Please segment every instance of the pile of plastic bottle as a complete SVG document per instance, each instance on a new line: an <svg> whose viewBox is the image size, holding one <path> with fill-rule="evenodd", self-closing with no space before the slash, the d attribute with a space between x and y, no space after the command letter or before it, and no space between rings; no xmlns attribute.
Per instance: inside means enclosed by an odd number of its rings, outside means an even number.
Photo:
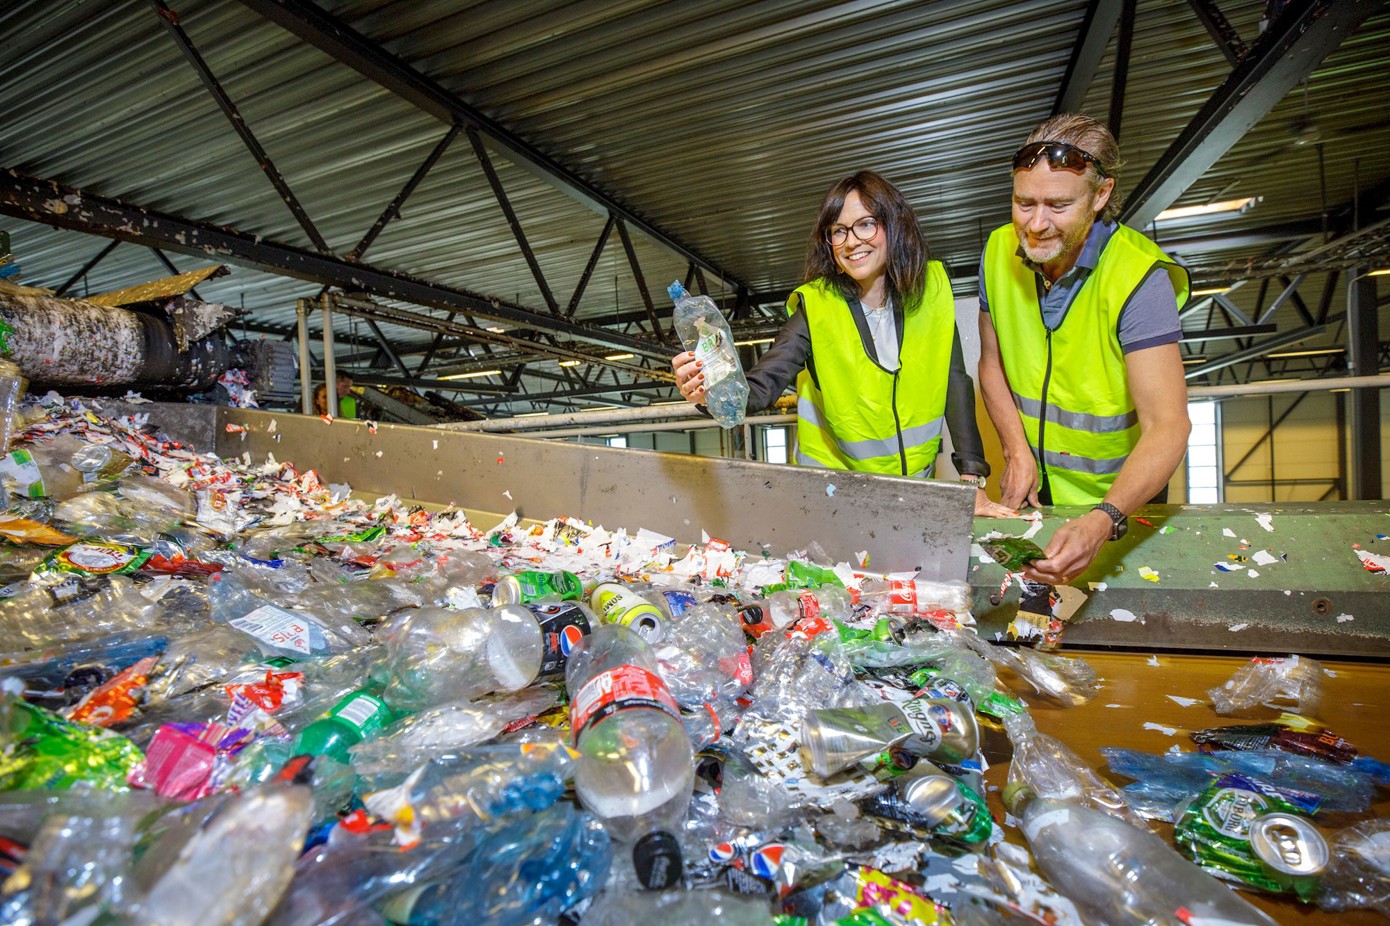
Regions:
<svg viewBox="0 0 1390 926"><path fill-rule="evenodd" d="M1390 822L1366 818L1386 770L1329 732L1296 720L1314 715L1322 671L1311 659L1257 660L1210 695L1219 708L1276 703L1298 711L1283 722L1203 730L1208 752L1110 752L1111 772L1135 780L1120 790L1032 722L1024 697L1080 704L1101 688L1084 660L983 640L974 630L966 584L867 574L808 550L784 560L746 554L716 540L686 549L651 531L591 525L575 519L474 526L459 510L428 511L389 497L366 503L289 462L218 459L175 444L140 417L113 419L53 395L29 406L0 472L5 489L0 556L0 923L38 924L341 925L709 923L1273 923L1227 884L1288 895L1334 910L1368 906L1390 915ZM1012 743L1003 821L987 807L981 734L992 730ZM1325 839L1310 821L1325 810L1352 824ZM1155 818L1175 824L1176 843L1150 831Z"/></svg>

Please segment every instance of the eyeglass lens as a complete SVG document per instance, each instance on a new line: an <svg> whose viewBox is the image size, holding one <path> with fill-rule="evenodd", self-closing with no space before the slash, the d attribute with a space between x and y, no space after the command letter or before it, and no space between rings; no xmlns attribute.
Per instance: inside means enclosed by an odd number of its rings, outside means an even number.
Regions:
<svg viewBox="0 0 1390 926"><path fill-rule="evenodd" d="M831 227L828 237L831 243L835 245L843 244L849 233L852 229L855 236L859 241L867 241L873 238L877 231L879 223L876 217L866 216L854 222L850 228L842 225L835 225Z"/></svg>

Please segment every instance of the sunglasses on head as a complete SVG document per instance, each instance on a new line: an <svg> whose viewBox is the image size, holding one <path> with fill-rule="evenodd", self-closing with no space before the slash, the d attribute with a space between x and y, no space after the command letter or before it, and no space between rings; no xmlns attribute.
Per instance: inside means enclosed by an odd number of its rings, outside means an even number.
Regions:
<svg viewBox="0 0 1390 926"><path fill-rule="evenodd" d="M1081 149L1066 142L1032 142L1018 150L1013 158L1013 171L1032 169L1041 158L1046 157L1049 166L1054 170L1066 170L1081 174L1085 172L1088 165L1093 166L1101 177L1109 176L1097 158Z"/></svg>

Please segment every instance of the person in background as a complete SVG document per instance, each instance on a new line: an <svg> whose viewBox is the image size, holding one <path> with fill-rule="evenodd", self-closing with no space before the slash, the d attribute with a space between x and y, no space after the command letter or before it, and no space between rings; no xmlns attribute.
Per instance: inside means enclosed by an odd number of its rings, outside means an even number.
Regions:
<svg viewBox="0 0 1390 926"><path fill-rule="evenodd" d="M354 419L358 417L358 399L352 391L353 383L350 375L341 371L336 374L336 391L338 399L338 413L335 417ZM315 390L314 399L314 413L321 416L329 414L326 384L321 383Z"/></svg>
<svg viewBox="0 0 1390 926"><path fill-rule="evenodd" d="M954 440L953 462L963 481L976 484L976 514L1009 518L1016 513L989 500L982 488L989 471L975 417L974 387L963 360L949 280L941 262L931 260L917 218L902 193L878 172L862 171L836 182L826 194L808 244L801 284L787 301L788 318L768 350L747 374L749 412L766 409L795 381L798 401L796 460L802 465L914 477L932 477L945 424ZM672 358L680 394L693 404L704 404L705 390L700 364L689 350Z"/></svg>
<svg viewBox="0 0 1390 926"><path fill-rule="evenodd" d="M1178 311L1190 292L1187 273L1140 233L1117 222L1120 205L1115 189L1120 162L1117 142L1106 127L1085 115L1061 114L1042 123L1013 157L1012 222L990 234L980 265L980 383L988 412L1000 438L1006 460L999 493L1003 505L1091 505L1092 510L1057 529L1044 551L1046 557L1024 571L1025 579L1063 585L1086 570L1104 544L1125 534L1128 516L1146 502L1166 500L1166 486L1184 455L1189 432Z"/></svg>

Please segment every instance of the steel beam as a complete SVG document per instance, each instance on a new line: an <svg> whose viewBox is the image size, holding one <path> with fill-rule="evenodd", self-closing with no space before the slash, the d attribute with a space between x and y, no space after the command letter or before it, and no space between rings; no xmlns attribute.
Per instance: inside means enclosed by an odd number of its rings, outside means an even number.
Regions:
<svg viewBox="0 0 1390 926"><path fill-rule="evenodd" d="M744 287L743 283L637 213L631 207L606 194L505 127L396 56L389 53L342 21L306 0L240 0L245 6L431 115L450 124L460 122L487 135L520 165L533 170L601 215L615 214L635 229L678 254L701 265L735 287Z"/></svg>
<svg viewBox="0 0 1390 926"><path fill-rule="evenodd" d="M1090 0L1077 39L1075 43L1051 115L1077 111L1082 103L1124 7L1124 0Z"/></svg>
<svg viewBox="0 0 1390 926"><path fill-rule="evenodd" d="M372 226L354 248L346 255L348 260L355 261L368 249L388 223L401 215L400 208L441 157L461 130L461 126L456 123L435 146Z"/></svg>
<svg viewBox="0 0 1390 926"><path fill-rule="evenodd" d="M674 389L673 383L661 379L642 382L597 386L579 390L568 390L536 394L516 393L510 396L508 401L532 401L545 402L559 399L593 397L632 392L643 392L655 389ZM467 406L476 406L496 404L496 399L466 401L460 404Z"/></svg>
<svg viewBox="0 0 1390 926"><path fill-rule="evenodd" d="M278 242L230 228L220 227L96 196L53 181L40 180L0 167L0 212L31 221L246 266L272 273L447 311L459 311L608 348L616 348L665 363L669 362L669 347L486 296ZM451 330L487 341L498 337L457 326L443 326L432 330Z"/></svg>
<svg viewBox="0 0 1390 926"><path fill-rule="evenodd" d="M580 302L614 227L618 219L610 212L584 270L577 284L574 292L566 308L566 317L573 318Z"/></svg>
<svg viewBox="0 0 1390 926"><path fill-rule="evenodd" d="M1217 358L1185 372L1185 379L1191 380L1212 372L1243 362L1255 360L1276 349L1298 343L1323 332L1343 316L1339 315L1330 319L1327 323L1302 329L1272 338L1243 350Z"/></svg>
<svg viewBox="0 0 1390 926"><path fill-rule="evenodd" d="M1188 0L1190 5L1218 47L1233 67L1239 64L1242 57L1248 53L1248 46L1212 0Z"/></svg>
<svg viewBox="0 0 1390 926"><path fill-rule="evenodd" d="M1182 343L1193 343L1214 340L1249 337L1264 334L1271 334L1276 332L1278 326L1271 324L1264 325L1252 325L1215 329L1207 329L1190 333L1184 333L1181 339Z"/></svg>
<svg viewBox="0 0 1390 926"><path fill-rule="evenodd" d="M480 166L499 205L546 304L552 314L558 314L559 307L529 242L479 134L473 127L467 129L467 135Z"/></svg>
<svg viewBox="0 0 1390 926"><path fill-rule="evenodd" d="M1116 54L1113 74L1108 122L1108 128L1116 140L1121 139L1121 128L1127 84L1130 56L1136 16L1136 0L1123 0L1123 7L1116 47Z"/></svg>
<svg viewBox="0 0 1390 926"><path fill-rule="evenodd" d="M1381 456L1381 419L1379 390L1374 388L1357 388L1351 394L1351 486L1354 498L1362 500L1383 498ZM1348 362L1353 376L1366 376L1378 373L1379 353L1379 319L1376 278L1367 275L1368 268L1363 268L1348 283L1347 312Z"/></svg>
<svg viewBox="0 0 1390 926"><path fill-rule="evenodd" d="M1350 35L1365 19L1384 6L1380 0L1312 0L1298 7L1291 7L1271 23L1242 60L1132 192L1120 218L1136 229L1146 227L1159 213L1170 206L1228 150Z"/></svg>
<svg viewBox="0 0 1390 926"><path fill-rule="evenodd" d="M235 105L222 87L181 26L178 15L160 0L148 0L192 66L202 82L284 202L316 248L324 253L332 251L267 153L256 138Z"/></svg>
<svg viewBox="0 0 1390 926"><path fill-rule="evenodd" d="M119 240L112 240L105 246L80 269L54 291L54 296L62 296L79 280L93 269L119 244Z"/></svg>

